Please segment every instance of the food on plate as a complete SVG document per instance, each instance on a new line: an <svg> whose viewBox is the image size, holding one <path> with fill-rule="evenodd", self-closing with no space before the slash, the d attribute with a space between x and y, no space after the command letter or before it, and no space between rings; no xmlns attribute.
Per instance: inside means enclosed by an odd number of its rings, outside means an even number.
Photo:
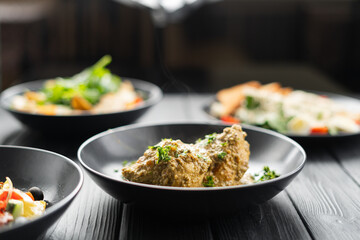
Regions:
<svg viewBox="0 0 360 240"><path fill-rule="evenodd" d="M216 96L217 100L210 107L210 114L226 122L233 123L239 122L246 123L263 127L287 134L301 135L324 134L336 135L342 132L351 133L356 133L360 132L360 112L351 112L328 97L309 92L282 87L279 83L273 83L262 85L256 81L252 81L219 91Z"/></svg>
<svg viewBox="0 0 360 240"><path fill-rule="evenodd" d="M46 81L43 86L39 91L28 91L21 95L14 96L11 107L16 110L35 114L54 115L68 115L88 113L93 114L107 113L119 111L130 110L141 104L144 100L142 96L136 92L130 81L123 80L118 76L112 73L106 67L111 61L111 57L106 55L92 66L69 78L58 78Z"/></svg>
<svg viewBox="0 0 360 240"><path fill-rule="evenodd" d="M122 173L125 178L131 181L158 185L184 187L223 186L236 185L241 184L241 180L248 167L248 163L250 152L248 143L245 139L246 134L239 125L235 125L224 129L223 133L206 135L204 139L200 139L194 144L185 144L180 140L164 139L154 146L150 146L145 152L143 156L138 159L136 163L122 169Z"/></svg>
<svg viewBox="0 0 360 240"><path fill-rule="evenodd" d="M157 185L179 187L216 187L238 185L254 182L254 177L247 173L250 151L250 144L245 140L246 134L242 129L240 125L235 125L225 128L222 133L214 133L207 135L193 144L184 144L181 140L163 139L157 144L153 146L149 146L143 155L136 162L126 166L122 170L122 174L123 178L130 181Z"/></svg>
<svg viewBox="0 0 360 240"><path fill-rule="evenodd" d="M12 182L10 178L6 177L6 182L0 182L0 227L17 221L21 221L39 216L41 216L45 211L47 204L44 200L44 196L42 191L39 188L35 187L30 188L28 191L24 192L18 189L14 188Z"/></svg>
<svg viewBox="0 0 360 240"><path fill-rule="evenodd" d="M280 175L273 170L271 170L268 166L264 166L261 172L259 173L252 174L251 177L254 182L260 182L270 180L279 177Z"/></svg>

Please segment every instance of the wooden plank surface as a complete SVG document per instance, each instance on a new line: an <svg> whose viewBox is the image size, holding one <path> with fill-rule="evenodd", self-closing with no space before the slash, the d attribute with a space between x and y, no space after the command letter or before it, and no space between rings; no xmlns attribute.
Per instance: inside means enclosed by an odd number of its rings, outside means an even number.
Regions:
<svg viewBox="0 0 360 240"><path fill-rule="evenodd" d="M200 240L213 239L209 222L206 218L202 217L195 218L190 216L188 217L181 217L176 215L162 216L155 213L144 212L140 209L138 209L132 205L124 204L124 209L122 217L122 221L119 240L134 239L179 239Z"/></svg>
<svg viewBox="0 0 360 240"><path fill-rule="evenodd" d="M323 148L313 148L308 151L308 160L301 174L295 179L287 190L299 213L304 220L306 226L311 232L312 236L316 239L359 239L360 227L360 200L359 202L360 191L359 187L353 180L344 170L340 164L334 159L332 155Z"/></svg>
<svg viewBox="0 0 360 240"><path fill-rule="evenodd" d="M311 238L301 220L290 200L285 192L282 192L266 203L246 209L235 217L224 217L212 220L211 225L217 239L287 239L311 239Z"/></svg>
<svg viewBox="0 0 360 240"><path fill-rule="evenodd" d="M333 144L331 150L332 153L336 159L350 176L355 180L359 186L360 184L360 170L359 172L360 166L360 138L353 137Z"/></svg>
<svg viewBox="0 0 360 240"><path fill-rule="evenodd" d="M121 224L120 239L197 239L261 239L265 238L272 239L312 239L307 231L295 209L285 192L280 194L268 202L263 204L245 209L235 216L217 216L209 218L203 217L204 218L193 216L185 217L174 215L167 216L145 213L138 209L130 205L125 204Z"/></svg>
<svg viewBox="0 0 360 240"><path fill-rule="evenodd" d="M120 218L122 210L121 202L118 201L107 194L95 184L92 181L89 176L85 173L84 184L79 194L63 216L48 230L42 239L49 239L53 240L68 239L116 239L119 233L119 229L121 218Z"/></svg>

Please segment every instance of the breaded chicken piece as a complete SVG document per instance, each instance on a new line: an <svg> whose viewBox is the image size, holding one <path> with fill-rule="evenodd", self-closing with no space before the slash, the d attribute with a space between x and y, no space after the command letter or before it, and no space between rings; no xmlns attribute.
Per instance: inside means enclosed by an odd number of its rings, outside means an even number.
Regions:
<svg viewBox="0 0 360 240"><path fill-rule="evenodd" d="M138 182L157 185L183 187L197 187L210 186L209 179L211 179L211 186L226 186L242 184L241 179L248 168L249 154L249 144L245 139L246 133L242 131L240 125L234 125L225 129L220 135L215 133L206 136L195 144L186 144L179 140L165 139L156 145L151 147L138 159L136 163L122 169L122 173L124 178L130 181Z"/></svg>
<svg viewBox="0 0 360 240"><path fill-rule="evenodd" d="M238 185L242 184L241 180L248 168L249 157L250 155L249 143L245 140L246 134L242 129L240 125L234 125L231 127L225 128L222 134L212 134L212 141L208 134L207 138L197 143L199 145L204 148L212 162L207 173L206 178L211 175L214 182L214 186L225 186Z"/></svg>
<svg viewBox="0 0 360 240"><path fill-rule="evenodd" d="M179 140L164 139L161 142L145 151L144 155L138 159L136 163L128 167L123 168L122 173L125 178L131 181L157 185L180 187L202 187L204 177L211 163L211 161L201 158L198 149L194 148L194 145L190 144L186 144Z"/></svg>

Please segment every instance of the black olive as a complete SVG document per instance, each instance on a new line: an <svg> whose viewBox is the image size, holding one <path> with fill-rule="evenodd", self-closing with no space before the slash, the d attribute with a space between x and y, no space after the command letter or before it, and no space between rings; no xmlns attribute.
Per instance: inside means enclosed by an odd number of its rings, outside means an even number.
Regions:
<svg viewBox="0 0 360 240"><path fill-rule="evenodd" d="M28 190L33 196L35 201L36 200L42 200L44 199L44 195L41 189L37 187L32 187Z"/></svg>

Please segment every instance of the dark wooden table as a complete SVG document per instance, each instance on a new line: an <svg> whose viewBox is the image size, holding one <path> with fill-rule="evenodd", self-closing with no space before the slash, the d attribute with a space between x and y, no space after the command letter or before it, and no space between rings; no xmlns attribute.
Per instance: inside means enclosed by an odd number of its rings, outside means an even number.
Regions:
<svg viewBox="0 0 360 240"><path fill-rule="evenodd" d="M212 218L179 218L175 216L166 216L154 217L141 212L130 205L124 204L113 198L103 191L85 174L85 180L81 191L70 207L58 222L51 227L41 239L174 239L320 239L360 239L360 137L352 137L333 141L315 141L302 143L307 153L308 157L305 168L285 190L269 201L261 205L251 207L235 216L227 216ZM28 146L46 149L62 154L78 162L76 155L77 149L85 139L74 136L72 140L46 136L27 129L3 110L0 110L0 144ZM157 122L191 120L200 120L209 121L208 116L202 112L203 105L213 97L210 95L166 95L162 102L149 111L136 122Z"/></svg>

